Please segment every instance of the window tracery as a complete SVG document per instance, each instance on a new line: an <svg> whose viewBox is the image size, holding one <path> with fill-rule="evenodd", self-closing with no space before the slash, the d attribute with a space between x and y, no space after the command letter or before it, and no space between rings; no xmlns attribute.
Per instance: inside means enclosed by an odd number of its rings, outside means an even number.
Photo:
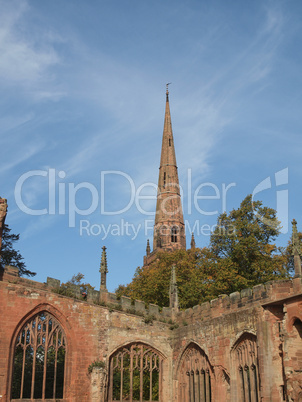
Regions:
<svg viewBox="0 0 302 402"><path fill-rule="evenodd" d="M212 369L206 355L197 345L193 344L188 346L188 347L184 353L180 363L178 387L178 402L212 402Z"/></svg>
<svg viewBox="0 0 302 402"><path fill-rule="evenodd" d="M257 351L256 336L251 334L244 334L240 339L235 348L233 352L235 356L238 376L239 393L240 397L243 402L259 402L259 387L258 372Z"/></svg>
<svg viewBox="0 0 302 402"><path fill-rule="evenodd" d="M64 373L66 346L66 340L64 332L58 321L50 314L44 311L31 318L23 327L20 331L17 337L14 349L13 371L12 384L12 399L29 399L36 400L55 399L57 400L63 398L64 384Z"/></svg>
<svg viewBox="0 0 302 402"><path fill-rule="evenodd" d="M113 354L110 360L110 373L109 396L109 401L131 401L148 402L162 401L161 396L162 357L152 348L142 343L136 343L123 347Z"/></svg>

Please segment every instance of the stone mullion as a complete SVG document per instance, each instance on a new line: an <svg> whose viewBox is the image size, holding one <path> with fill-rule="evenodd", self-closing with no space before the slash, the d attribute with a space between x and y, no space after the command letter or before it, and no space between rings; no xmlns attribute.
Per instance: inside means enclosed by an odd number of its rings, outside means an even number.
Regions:
<svg viewBox="0 0 302 402"><path fill-rule="evenodd" d="M56 337L55 354L55 360L54 373L54 377L53 394L53 398L57 397L56 396L56 389L57 371L57 363L58 345L58 331L56 327L56 330L53 332L56 333Z"/></svg>
<svg viewBox="0 0 302 402"><path fill-rule="evenodd" d="M143 347L141 344L140 349L140 402L143 402L143 376L144 372L143 361Z"/></svg>
<svg viewBox="0 0 302 402"><path fill-rule="evenodd" d="M199 372L197 369L194 374L194 381L195 385L194 383L195 397L195 401L198 402L200 401L200 397L199 394L200 396L199 383Z"/></svg>
<svg viewBox="0 0 302 402"><path fill-rule="evenodd" d="M121 372L120 393L120 401L124 400L123 399L123 377L124 371L123 362L123 358L124 356L122 352L121 357Z"/></svg>
<svg viewBox="0 0 302 402"><path fill-rule="evenodd" d="M185 367L182 373L182 398L181 400L185 402L189 402L188 400L189 390L187 388L188 378L189 378L186 371L185 372Z"/></svg>
<svg viewBox="0 0 302 402"><path fill-rule="evenodd" d="M45 399L45 394L46 378L47 364L48 346L48 338L49 322L49 318L50 317L46 316L47 317L45 321L46 321L46 327L45 340L45 344L44 361L43 376L42 395L42 399ZM43 323L41 324L42 326L42 338L43 336ZM43 345L43 340L42 343Z"/></svg>
<svg viewBox="0 0 302 402"><path fill-rule="evenodd" d="M191 377L190 375L191 381L191 402L195 402L195 375L194 370L191 370Z"/></svg>
<svg viewBox="0 0 302 402"><path fill-rule="evenodd" d="M130 402L133 402L133 346L132 344L130 351L130 366L129 370L130 372Z"/></svg>
<svg viewBox="0 0 302 402"><path fill-rule="evenodd" d="M205 378L206 394L206 402L210 402L211 401L210 386L210 376L208 368L205 372Z"/></svg>
<svg viewBox="0 0 302 402"><path fill-rule="evenodd" d="M257 394L256 390L255 375L255 366L253 365L251 366L250 367L250 377L251 395L251 402L257 402Z"/></svg>
<svg viewBox="0 0 302 402"><path fill-rule="evenodd" d="M153 356L156 360L156 357L152 354L154 353L152 353L149 360L149 364L150 368L149 367L150 373L150 393L149 400L152 401L153 394L152 393L152 378L153 368L152 364L153 360Z"/></svg>
<svg viewBox="0 0 302 402"><path fill-rule="evenodd" d="M255 401L258 402L259 398L259 394L258 379L258 369L256 364L253 364L252 370L252 374L254 382L255 388Z"/></svg>
<svg viewBox="0 0 302 402"><path fill-rule="evenodd" d="M189 370L187 373L188 379L188 383L189 397L189 401L187 402L192 402L192 398L191 393L192 395L191 380L191 374Z"/></svg>
<svg viewBox="0 0 302 402"><path fill-rule="evenodd" d="M162 380L163 366L163 362L161 358L159 358L159 402L162 402Z"/></svg>
<svg viewBox="0 0 302 402"><path fill-rule="evenodd" d="M206 401L205 388L205 373L203 369L200 372L200 380L199 378L200 384L200 398L201 402L205 402Z"/></svg>
<svg viewBox="0 0 302 402"><path fill-rule="evenodd" d="M23 397L24 378L25 365L26 353L26 337L27 329L25 329L25 334L23 348L23 354L22 369L21 382L20 399L24 398Z"/></svg>
<svg viewBox="0 0 302 402"><path fill-rule="evenodd" d="M32 321L31 326L31 334L30 336L33 348L33 358L32 375L31 394L31 399L35 398L34 397L34 390L35 374L36 358L37 340L37 333L33 331L32 325L33 323ZM36 327L37 329L37 326Z"/></svg>
<svg viewBox="0 0 302 402"><path fill-rule="evenodd" d="M246 402L250 402L250 390L249 375L249 371L248 366L245 366L243 370L244 379L245 387L244 385L245 400Z"/></svg>
<svg viewBox="0 0 302 402"><path fill-rule="evenodd" d="M240 386L241 390L241 397L243 402L247 402L246 398L245 397L245 384L244 375L243 371L244 371L243 367L240 367L239 370L240 375L241 379L240 383L241 387Z"/></svg>
<svg viewBox="0 0 302 402"><path fill-rule="evenodd" d="M113 397L113 366L114 358L112 358L110 362L110 380L109 397L109 401L112 401Z"/></svg>

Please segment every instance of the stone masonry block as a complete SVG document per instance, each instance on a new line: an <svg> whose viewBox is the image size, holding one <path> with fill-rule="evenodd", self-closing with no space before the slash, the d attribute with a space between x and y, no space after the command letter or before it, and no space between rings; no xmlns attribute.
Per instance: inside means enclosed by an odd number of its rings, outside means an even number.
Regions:
<svg viewBox="0 0 302 402"><path fill-rule="evenodd" d="M116 303L117 301L117 297L115 293L110 293L109 291L108 296L108 301L111 303Z"/></svg>
<svg viewBox="0 0 302 402"><path fill-rule="evenodd" d="M246 288L248 289L244 289L239 293L241 294L241 298L250 297L252 297L253 293L252 289L250 288Z"/></svg>
<svg viewBox="0 0 302 402"><path fill-rule="evenodd" d="M210 301L210 306L211 308L215 308L215 307L219 306L220 302L221 301L217 298Z"/></svg>
<svg viewBox="0 0 302 402"><path fill-rule="evenodd" d="M265 290L265 288L263 284L258 284L260 285L257 285L252 288L255 300L256 299L257 299L261 297L261 295Z"/></svg>
<svg viewBox="0 0 302 402"><path fill-rule="evenodd" d="M200 305L201 309L201 311L209 310L210 308L210 304L209 302L205 302Z"/></svg>
<svg viewBox="0 0 302 402"><path fill-rule="evenodd" d="M239 301L240 299L240 293L238 292L234 292L230 294L230 299L231 303L234 303Z"/></svg>
<svg viewBox="0 0 302 402"><path fill-rule="evenodd" d="M145 307L145 303L141 301L135 300L135 310L138 312L145 313L146 311Z"/></svg>
<svg viewBox="0 0 302 402"><path fill-rule="evenodd" d="M123 309L130 309L132 307L131 302L131 298L125 296L121 296L121 304Z"/></svg>
<svg viewBox="0 0 302 402"><path fill-rule="evenodd" d="M162 312L163 316L168 317L170 317L172 312L170 308L166 307L163 307Z"/></svg>
<svg viewBox="0 0 302 402"><path fill-rule="evenodd" d="M159 315L159 307L158 305L150 304L149 305L149 314L152 315L157 315L155 316Z"/></svg>
<svg viewBox="0 0 302 402"><path fill-rule="evenodd" d="M88 289L87 294L87 300L90 301L96 301L94 302L98 301L100 296L99 291L92 289Z"/></svg>

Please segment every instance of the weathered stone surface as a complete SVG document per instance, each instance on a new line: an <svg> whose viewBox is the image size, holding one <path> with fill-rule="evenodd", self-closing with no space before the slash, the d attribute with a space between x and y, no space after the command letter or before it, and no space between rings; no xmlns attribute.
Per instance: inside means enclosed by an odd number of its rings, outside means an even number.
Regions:
<svg viewBox="0 0 302 402"><path fill-rule="evenodd" d="M210 303L206 303L180 313L175 317L176 321L171 326L171 310L165 307L159 315L158 306L150 305L147 313L166 318L166 323L154 319L147 323L141 315L129 314L126 308L146 313L144 303L137 301L132 307L130 298L122 297L121 303L125 312L97 305L87 300L69 298L52 292L49 286L26 279L17 277L6 272L0 283L1 322L0 331L0 393L3 401L8 401L11 381L11 362L16 336L26 321L40 311L47 311L55 316L64 329L68 343L66 367L71 367L66 378L65 401L82 401L105 400L109 380L107 374L101 370L88 374L88 367L96 360L104 361L108 370L111 355L121 347L134 342L141 342L154 348L163 356L163 401L184 401L177 399L178 366L187 347L194 344L205 354L213 371L212 386L212 401L231 402L242 401L238 387L238 368L234 360L236 345L249 334L256 338L261 387L259 391L263 401L281 401L281 390L285 385L290 400L299 400L302 384L301 372L302 362L302 298L300 277L290 281L272 282L264 292L264 286L253 287L253 293L248 289L227 296L223 295Z"/></svg>

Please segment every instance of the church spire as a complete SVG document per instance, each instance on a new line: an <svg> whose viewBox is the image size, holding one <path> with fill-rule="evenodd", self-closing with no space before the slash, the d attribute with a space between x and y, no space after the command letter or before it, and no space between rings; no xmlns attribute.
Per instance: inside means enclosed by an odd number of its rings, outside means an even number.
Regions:
<svg viewBox="0 0 302 402"><path fill-rule="evenodd" d="M186 249L185 230L181 201L179 182L174 144L170 111L168 85L167 83L166 94L166 103L164 125L159 173L157 201L153 245L153 250L156 251L160 249L167 250Z"/></svg>

